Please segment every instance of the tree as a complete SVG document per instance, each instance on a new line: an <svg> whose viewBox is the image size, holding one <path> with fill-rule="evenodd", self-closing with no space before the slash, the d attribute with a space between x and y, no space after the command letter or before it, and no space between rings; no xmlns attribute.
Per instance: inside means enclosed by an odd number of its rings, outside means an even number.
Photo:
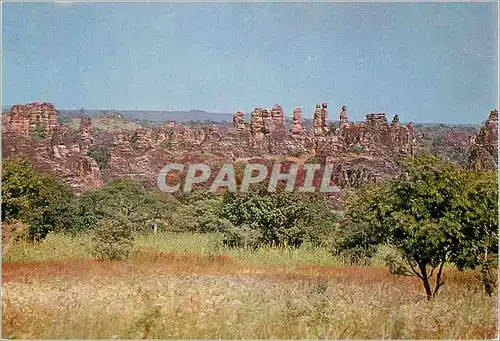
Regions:
<svg viewBox="0 0 500 341"><path fill-rule="evenodd" d="M229 229L225 231L227 243L234 245L241 245L245 241L256 246L268 245L275 246L286 246L299 247L306 239L319 244L330 231L333 224L333 216L323 198L319 196L310 196L307 201L308 194L297 194L284 191L283 187L278 187L277 192L268 192L266 188L257 186L255 192L243 193L225 192L222 202L222 207L219 213L219 217L224 224Z"/></svg>
<svg viewBox="0 0 500 341"><path fill-rule="evenodd" d="M127 258L132 250L134 238L133 228L127 219L119 218L115 218L113 219L99 222L92 235L93 247L93 255L97 258L103 260L118 260Z"/></svg>
<svg viewBox="0 0 500 341"><path fill-rule="evenodd" d="M379 193L365 189L349 201L344 212L342 222L347 231L340 248L351 249L357 247L373 252L373 245L388 244L398 249L398 256L387 259L391 273L418 277L422 282L428 299L435 297L444 283L443 276L443 268L446 261L455 264L460 268L474 267L478 264L480 257L479 251L488 250L493 253L495 249L496 232L498 228L496 203L498 194L493 177L485 178L481 175L459 170L452 165L442 162L435 157L425 155L418 158L406 160L402 165L402 170L399 177L379 188ZM435 274L434 286L431 281ZM359 231L353 232L355 226Z"/></svg>
<svg viewBox="0 0 500 341"><path fill-rule="evenodd" d="M208 198L206 199L202 199L187 205L179 205L173 213L171 219L172 227L174 231L180 231L201 232L201 233L217 231L220 226L220 221L218 214L221 204L221 200Z"/></svg>
<svg viewBox="0 0 500 341"><path fill-rule="evenodd" d="M88 152L87 155L94 159L97 163L99 167L100 170L102 171L106 169L111 158L111 155L109 149L104 146L98 145L93 145Z"/></svg>
<svg viewBox="0 0 500 341"><path fill-rule="evenodd" d="M157 190L149 189L139 183L129 180L113 180L100 189L88 191L81 196L79 203L79 214L84 221L85 228L94 228L100 221L114 219L118 217L126 219L132 223L137 230L146 229L156 220L164 220L168 219L176 204L175 200L164 193Z"/></svg>
<svg viewBox="0 0 500 341"><path fill-rule="evenodd" d="M69 231L80 223L76 214L76 202L71 190L68 186L49 174L37 171L26 158L17 158L4 161L2 165L2 216L4 221L19 220L29 225L29 235L31 239L43 239L50 231Z"/></svg>
<svg viewBox="0 0 500 341"><path fill-rule="evenodd" d="M462 228L462 232L464 236L461 240L462 246L454 256L454 262L459 269L468 268L481 267L481 275L486 293L490 296L497 285L496 278L492 273L492 267L498 265L498 185L496 172L488 172L464 171L463 176L464 191L462 191L461 200L457 202L456 207L457 217L459 217Z"/></svg>
<svg viewBox="0 0 500 341"><path fill-rule="evenodd" d="M339 254L348 259L354 263L369 261L372 256L376 253L378 246L384 242L386 238L387 232L383 223L383 218L386 213L387 208L383 200L388 194L388 187L384 184L367 184L350 193L344 207L343 213L339 222L336 226L335 230L331 237L331 246L334 253Z"/></svg>

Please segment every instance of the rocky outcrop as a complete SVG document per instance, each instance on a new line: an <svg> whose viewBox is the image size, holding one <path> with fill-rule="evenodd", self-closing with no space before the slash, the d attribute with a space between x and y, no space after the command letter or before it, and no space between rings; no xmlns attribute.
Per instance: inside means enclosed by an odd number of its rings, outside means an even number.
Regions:
<svg viewBox="0 0 500 341"><path fill-rule="evenodd" d="M342 106L341 109L339 120L339 127L340 131L341 131L348 127L349 124L348 119L347 109L346 106Z"/></svg>
<svg viewBox="0 0 500 341"><path fill-rule="evenodd" d="M245 122L244 112L235 112L232 127L213 126L185 127L181 123L169 122L161 126L139 128L134 130L104 131L92 131L92 120L86 117L81 118L79 130L57 125L54 106L42 104L14 107L9 116L4 117L4 156L8 157L24 153L28 155L35 165L43 170L51 171L73 186L77 192L99 186L106 181L116 178L131 178L155 183L158 171L168 162L218 164L246 160L257 157L274 162L286 157L291 157L297 162L331 162L341 167L336 170L335 181L343 187L356 186L367 181L375 181L383 174L392 172L396 158L401 155L412 155L414 139L412 125L404 126L395 118L389 126L384 114L367 114L365 123L352 123L348 121L346 106L341 107L339 130L327 131L327 103L316 105L312 133L303 129L301 123L301 112L298 108L293 111L293 125L288 132L285 126L283 109L277 104L272 109L256 108L252 111L250 122ZM94 145L104 146L109 149L111 157L106 170L101 170L88 153ZM51 137L44 140L30 139L30 122L43 122Z"/></svg>
<svg viewBox="0 0 500 341"><path fill-rule="evenodd" d="M92 125L90 117L82 117L80 120L79 133L80 131L80 151L85 154L89 151L90 148L93 143L92 130Z"/></svg>
<svg viewBox="0 0 500 341"><path fill-rule="evenodd" d="M282 108L279 104L275 104L272 110L271 111L272 122L273 128L272 126L271 132L278 131L283 132L286 130L284 122L284 113Z"/></svg>
<svg viewBox="0 0 500 341"><path fill-rule="evenodd" d="M97 162L87 155L89 149L92 144L92 131L90 119L82 118L80 125L80 129L76 131L66 126L60 126L57 119L57 112L52 104L38 102L25 105L14 105L9 112L3 116L3 133L2 154L4 159L19 156L27 157L37 168L43 171L51 172L72 186L77 193L90 188L99 187L104 183Z"/></svg>
<svg viewBox="0 0 500 341"><path fill-rule="evenodd" d="M24 105L13 105L9 113L4 114L3 121L3 131L9 133L25 136L31 135L39 139L50 137L55 129L59 128L59 124L57 118L57 113L54 106L49 103L36 102Z"/></svg>
<svg viewBox="0 0 500 341"><path fill-rule="evenodd" d="M291 129L291 133L295 135L298 135L303 133L303 129L301 125L301 109L299 108L295 108L293 111L293 118L292 116L293 125Z"/></svg>
<svg viewBox="0 0 500 341"><path fill-rule="evenodd" d="M483 170L493 170L497 168L498 164L498 110L495 109L491 111L488 118L478 133L471 138L470 145L470 153L468 165L468 169Z"/></svg>
<svg viewBox="0 0 500 341"><path fill-rule="evenodd" d="M415 138L413 124L411 123L406 126L400 124L398 115L395 116L389 126L385 113L366 114L365 122L360 124L358 123L349 123L345 106L342 106L340 116L340 125L339 134L343 139L348 149L354 152L362 152L371 155L392 155L397 156L414 155Z"/></svg>
<svg viewBox="0 0 500 341"><path fill-rule="evenodd" d="M324 136L327 132L328 128L327 127L327 103L322 103L324 104L317 104L316 107L313 118L313 127L314 135L318 137L320 137Z"/></svg>
<svg viewBox="0 0 500 341"><path fill-rule="evenodd" d="M246 126L244 120L245 116L243 112L239 111L233 115L233 128L238 132L242 132L246 131Z"/></svg>

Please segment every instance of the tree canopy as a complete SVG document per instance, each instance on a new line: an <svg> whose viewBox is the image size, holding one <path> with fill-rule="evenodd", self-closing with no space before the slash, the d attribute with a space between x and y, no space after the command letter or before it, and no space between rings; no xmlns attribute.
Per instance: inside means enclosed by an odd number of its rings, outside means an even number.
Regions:
<svg viewBox="0 0 500 341"><path fill-rule="evenodd" d="M480 173L461 170L434 157L425 155L414 159L409 159L402 163L400 175L392 181L375 187L367 186L361 191L351 196L347 203L341 226L346 229L343 236L336 242L336 250L372 254L379 244L389 244L398 250L399 256L387 260L392 273L416 276L422 280L428 298L435 297L443 283L443 267L446 262L452 263L461 269L468 267L474 267L484 261L484 254L493 254L497 251L498 211L498 187L495 173ZM433 288L430 280L435 275L435 283Z"/></svg>

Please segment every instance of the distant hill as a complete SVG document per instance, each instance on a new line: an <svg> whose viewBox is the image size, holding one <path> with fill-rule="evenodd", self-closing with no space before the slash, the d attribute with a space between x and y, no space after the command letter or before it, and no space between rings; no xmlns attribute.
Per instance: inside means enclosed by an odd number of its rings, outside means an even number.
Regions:
<svg viewBox="0 0 500 341"><path fill-rule="evenodd" d="M83 113L79 110L58 109L58 111L61 115L75 117L86 115L91 117L100 116L104 116L120 114L125 118L132 121L146 121L158 123L162 122L171 121L183 122L196 121L232 122L232 118L233 114L227 113L214 113L201 110L179 111L157 111L135 110L103 110L85 109ZM7 112L10 110L11 106L4 105L2 108L2 112Z"/></svg>
<svg viewBox="0 0 500 341"><path fill-rule="evenodd" d="M224 113L211 113L200 110L180 111L153 111L131 110L84 110L84 112L77 110L67 110L63 109L58 111L63 115L75 117L86 115L91 117L98 116L104 116L120 114L122 117L132 121L147 121L157 123L169 121L185 122L194 121L232 122L232 114Z"/></svg>

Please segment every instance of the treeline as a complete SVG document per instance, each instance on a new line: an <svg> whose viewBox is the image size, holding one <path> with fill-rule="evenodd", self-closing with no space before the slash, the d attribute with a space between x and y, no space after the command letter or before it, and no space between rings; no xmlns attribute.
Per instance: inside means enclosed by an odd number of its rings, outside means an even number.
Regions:
<svg viewBox="0 0 500 341"><path fill-rule="evenodd" d="M42 240L51 232L82 233L99 231L104 237L98 238L100 242L111 241L107 248L110 255L100 252L96 255L101 258L121 258L127 255L126 248L120 247L121 252L112 251L114 244L129 244L128 240L141 233L151 233L153 227L160 231L205 233L218 232L223 233L225 246L241 246L254 248L265 245L278 246L299 246L306 240L321 246L333 230L335 218L323 195L309 195L285 192L280 186L276 192L270 193L262 186L256 186L246 193L230 193L216 194L207 192L202 189L191 193L166 194L154 188L148 188L140 183L128 180L115 180L98 189L90 190L79 196L74 196L69 187L49 174L39 172L25 159L14 159L3 162L2 183L2 220L11 225L18 221L27 225L25 238L34 241Z"/></svg>

